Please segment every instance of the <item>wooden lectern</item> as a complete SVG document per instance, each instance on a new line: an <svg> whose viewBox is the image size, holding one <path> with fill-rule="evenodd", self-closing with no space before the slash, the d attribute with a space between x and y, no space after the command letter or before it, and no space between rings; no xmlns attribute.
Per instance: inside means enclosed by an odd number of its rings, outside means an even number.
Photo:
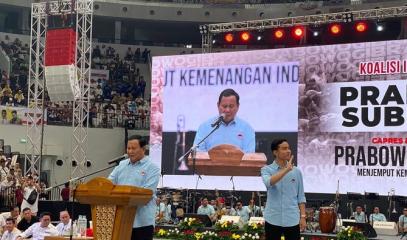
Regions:
<svg viewBox="0 0 407 240"><path fill-rule="evenodd" d="M259 176L261 168L266 165L267 161L266 155L263 153L248 153L244 154L240 149L233 145L226 144L222 144L215 147L209 150L209 152L196 152L195 166L196 172L203 175L228 176ZM188 164L191 168L193 165L193 160L191 155L189 155L188 160Z"/></svg>
<svg viewBox="0 0 407 240"><path fill-rule="evenodd" d="M91 205L92 218L93 224L93 239L98 240L108 240L131 239L132 228L136 211L138 206L147 204L151 200L153 192L149 189L120 185L114 185L110 180L101 177L97 177L84 184L78 185L75 192L75 197L80 203L89 204Z"/></svg>

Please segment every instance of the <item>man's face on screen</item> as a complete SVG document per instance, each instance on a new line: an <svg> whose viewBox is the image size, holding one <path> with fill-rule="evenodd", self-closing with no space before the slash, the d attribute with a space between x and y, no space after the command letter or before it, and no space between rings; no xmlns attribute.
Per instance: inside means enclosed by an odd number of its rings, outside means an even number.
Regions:
<svg viewBox="0 0 407 240"><path fill-rule="evenodd" d="M219 115L223 114L221 113L225 114L224 121L227 123L231 122L235 117L238 111L239 107L235 96L230 96L226 97L224 95L219 103L218 101L218 107Z"/></svg>
<svg viewBox="0 0 407 240"><path fill-rule="evenodd" d="M130 159L130 161L134 163L140 160L144 157L144 148L140 147L139 141L136 139L134 140L132 140L128 141L127 148L127 153Z"/></svg>

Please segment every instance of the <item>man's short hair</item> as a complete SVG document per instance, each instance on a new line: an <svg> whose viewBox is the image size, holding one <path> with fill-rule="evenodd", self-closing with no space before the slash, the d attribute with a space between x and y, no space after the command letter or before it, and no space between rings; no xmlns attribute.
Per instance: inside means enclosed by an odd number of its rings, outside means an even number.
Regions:
<svg viewBox="0 0 407 240"><path fill-rule="evenodd" d="M40 219L44 217L45 216L49 216L51 219L51 215L52 216L50 212L42 212L40 215Z"/></svg>
<svg viewBox="0 0 407 240"><path fill-rule="evenodd" d="M31 210L31 209L27 207L23 209L22 212L24 212L28 210L32 211Z"/></svg>
<svg viewBox="0 0 407 240"><path fill-rule="evenodd" d="M134 140L138 140L140 147L143 147L147 145L147 141L146 138L140 135L133 135L129 137L128 140L129 141Z"/></svg>
<svg viewBox="0 0 407 240"><path fill-rule="evenodd" d="M20 208L17 206L11 206L10 209L10 211L15 211L13 210L17 208L18 209Z"/></svg>
<svg viewBox="0 0 407 240"><path fill-rule="evenodd" d="M226 89L222 91L219 96L218 103L218 105L221 101L222 97L226 97L235 96L237 104L238 106L239 104L239 100L240 98L237 92L232 89Z"/></svg>
<svg viewBox="0 0 407 240"><path fill-rule="evenodd" d="M273 152L274 150L278 150L279 145L284 142L288 142L287 139L274 139L271 144L271 151Z"/></svg>
<svg viewBox="0 0 407 240"><path fill-rule="evenodd" d="M6 222L10 222L11 221L14 225L16 223L15 219L11 217L10 217L6 219Z"/></svg>

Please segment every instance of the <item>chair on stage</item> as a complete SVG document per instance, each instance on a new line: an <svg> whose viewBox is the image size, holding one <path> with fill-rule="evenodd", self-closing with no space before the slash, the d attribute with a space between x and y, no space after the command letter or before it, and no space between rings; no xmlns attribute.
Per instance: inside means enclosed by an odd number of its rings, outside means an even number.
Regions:
<svg viewBox="0 0 407 240"><path fill-rule="evenodd" d="M149 189L140 188L136 187L119 185L114 185L109 179L98 177L87 182L87 183L78 185L74 193L75 197L80 203L89 204L91 205L92 218L93 226L94 240L102 240L130 239L133 225L133 221L137 210L137 206L141 206L146 204L151 200L153 192Z"/></svg>

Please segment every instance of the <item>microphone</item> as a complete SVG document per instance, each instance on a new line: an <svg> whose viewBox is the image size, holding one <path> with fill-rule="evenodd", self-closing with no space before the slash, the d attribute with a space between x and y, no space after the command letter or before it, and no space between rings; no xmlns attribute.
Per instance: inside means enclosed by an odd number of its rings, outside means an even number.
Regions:
<svg viewBox="0 0 407 240"><path fill-rule="evenodd" d="M214 127L218 125L222 122L224 121L225 113L222 113L216 120L216 121L211 124L211 127Z"/></svg>
<svg viewBox="0 0 407 240"><path fill-rule="evenodd" d="M107 163L110 164L117 164L121 161L129 157L127 156L129 155L125 154L123 155L122 155L113 159L112 159Z"/></svg>

